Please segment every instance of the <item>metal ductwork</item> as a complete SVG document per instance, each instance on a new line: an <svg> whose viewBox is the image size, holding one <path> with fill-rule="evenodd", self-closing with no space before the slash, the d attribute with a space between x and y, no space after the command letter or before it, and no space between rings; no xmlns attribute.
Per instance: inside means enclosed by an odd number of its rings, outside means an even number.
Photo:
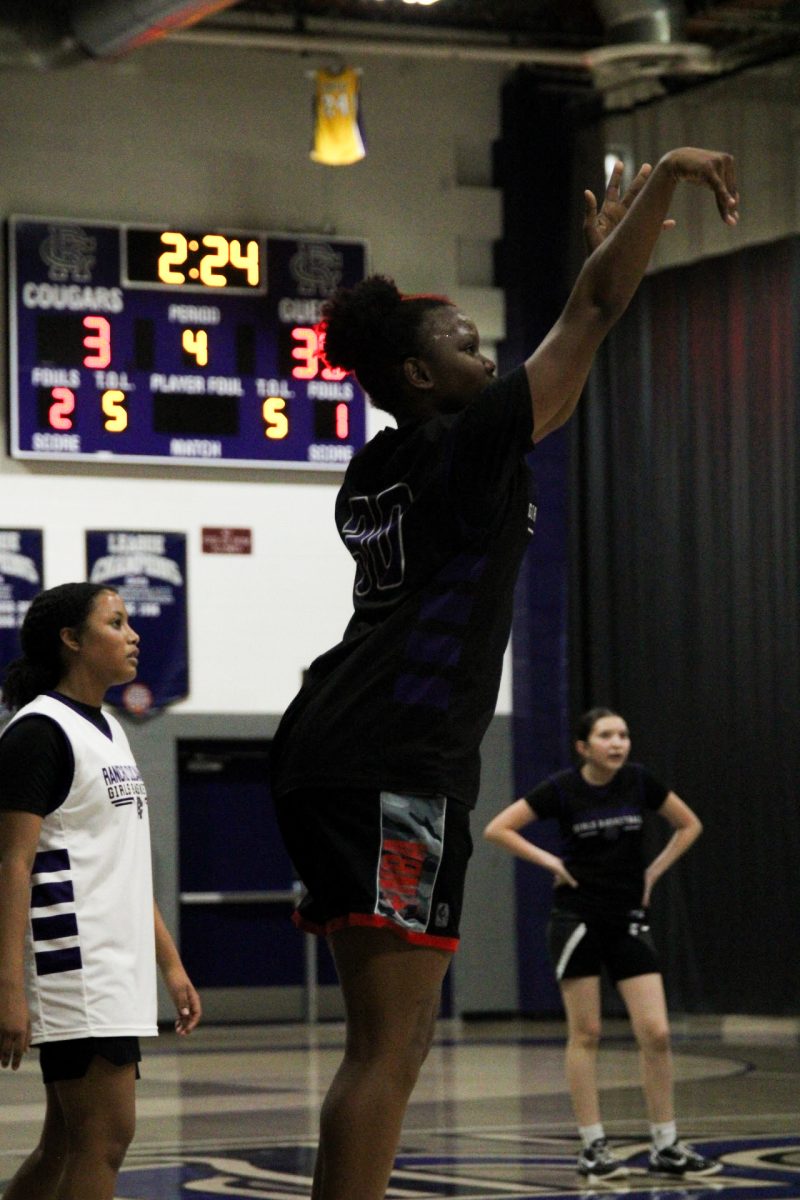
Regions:
<svg viewBox="0 0 800 1200"><path fill-rule="evenodd" d="M62 0L61 4L48 0L0 0L3 12L0 28L0 65L27 65L44 68L95 58L118 57L146 43L201 20L214 12L233 5L238 0Z"/></svg>
<svg viewBox="0 0 800 1200"><path fill-rule="evenodd" d="M609 42L618 44L631 43L646 43L666 45L683 42L685 34L685 6L678 0L595 0L595 7L606 28Z"/></svg>
<svg viewBox="0 0 800 1200"><path fill-rule="evenodd" d="M68 22L70 32L78 48L90 57L101 58L123 54L172 31L194 23L223 8L231 6L237 0L116 0L74 0L69 9Z"/></svg>
<svg viewBox="0 0 800 1200"><path fill-rule="evenodd" d="M686 13L682 0L594 0L594 5L605 26L607 36L606 45L587 51L586 58L591 70L595 88L603 94L607 106L627 107L664 95L664 78L682 79L687 83L719 74L720 62L709 46L685 41Z"/></svg>

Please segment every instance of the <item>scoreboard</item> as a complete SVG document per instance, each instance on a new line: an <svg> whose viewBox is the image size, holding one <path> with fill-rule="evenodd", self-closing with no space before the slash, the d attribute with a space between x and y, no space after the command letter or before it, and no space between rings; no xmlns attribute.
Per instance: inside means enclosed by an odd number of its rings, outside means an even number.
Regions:
<svg viewBox="0 0 800 1200"><path fill-rule="evenodd" d="M352 286L367 274L366 245L362 241L301 235L14 216L9 219L10 454L21 459L318 469L341 469L365 442L365 397L352 376L326 365L320 322L323 302L340 286Z"/></svg>

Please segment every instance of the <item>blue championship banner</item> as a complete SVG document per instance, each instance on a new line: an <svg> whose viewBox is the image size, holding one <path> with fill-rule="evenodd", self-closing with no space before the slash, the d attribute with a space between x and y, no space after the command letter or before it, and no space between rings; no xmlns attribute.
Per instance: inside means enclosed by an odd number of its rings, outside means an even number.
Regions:
<svg viewBox="0 0 800 1200"><path fill-rule="evenodd" d="M43 587L43 535L41 530L25 529L0 529L0 664L3 668L13 659L20 655L19 629L32 599Z"/></svg>
<svg viewBox="0 0 800 1200"><path fill-rule="evenodd" d="M186 536L180 533L107 531L86 531L87 580L113 587L123 598L133 627L141 637L137 680L108 690L106 701L135 715L144 715L185 697L188 692L188 651L186 573Z"/></svg>

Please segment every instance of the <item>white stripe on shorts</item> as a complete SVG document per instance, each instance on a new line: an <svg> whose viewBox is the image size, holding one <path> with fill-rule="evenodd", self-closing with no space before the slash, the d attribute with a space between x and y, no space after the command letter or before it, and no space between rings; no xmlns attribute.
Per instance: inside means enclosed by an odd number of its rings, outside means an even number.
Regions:
<svg viewBox="0 0 800 1200"><path fill-rule="evenodd" d="M557 963L555 971L557 980L561 980L568 964L570 958L573 952L587 931L587 927L585 923L580 923L570 936L566 943Z"/></svg>

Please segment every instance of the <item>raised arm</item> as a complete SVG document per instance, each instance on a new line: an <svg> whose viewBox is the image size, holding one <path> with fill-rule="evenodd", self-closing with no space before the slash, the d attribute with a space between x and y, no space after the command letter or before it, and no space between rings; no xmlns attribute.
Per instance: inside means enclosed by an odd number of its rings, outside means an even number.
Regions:
<svg viewBox="0 0 800 1200"><path fill-rule="evenodd" d="M522 836L519 830L536 820L536 814L525 799L519 799L500 812L489 822L484 831L484 837L523 859L550 872L554 877L555 883L578 887L577 882L566 869L562 860L555 855L535 845Z"/></svg>
<svg viewBox="0 0 800 1200"><path fill-rule="evenodd" d="M31 873L42 824L42 817L26 812L7 811L0 814L0 1065L17 1070L30 1042L30 1023L24 984L24 945L30 906Z"/></svg>
<svg viewBox="0 0 800 1200"><path fill-rule="evenodd" d="M568 419L577 404L597 349L629 303L641 281L666 218L675 188L680 181L706 187L713 192L722 221L734 227L738 220L738 200L733 159L725 153L688 147L669 151L645 177L628 208L616 212L617 224L606 232L584 264L562 314L544 340L525 364L531 391L534 414L534 442L541 439Z"/></svg>

